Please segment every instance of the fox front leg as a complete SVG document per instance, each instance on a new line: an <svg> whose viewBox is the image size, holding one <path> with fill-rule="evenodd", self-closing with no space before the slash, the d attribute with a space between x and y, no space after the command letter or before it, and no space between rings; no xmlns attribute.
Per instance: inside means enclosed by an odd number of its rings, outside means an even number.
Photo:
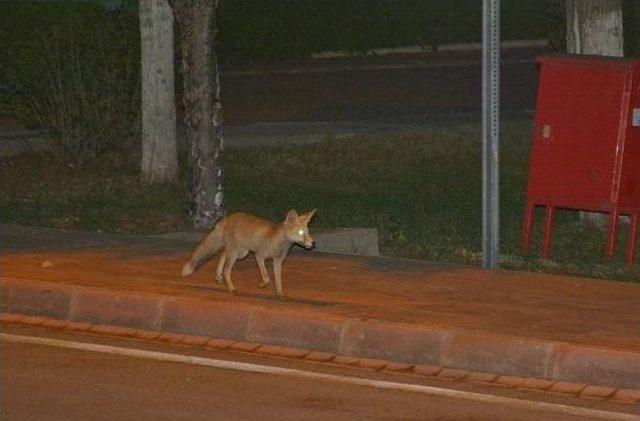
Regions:
<svg viewBox="0 0 640 421"><path fill-rule="evenodd" d="M290 299L283 295L282 280L281 276L282 274L282 263L284 260L284 258L273 258L273 265L275 285L276 295L278 299L287 300Z"/></svg>
<svg viewBox="0 0 640 421"><path fill-rule="evenodd" d="M226 253L222 252L217 265L215 277L215 281L218 283L222 283L223 281L223 269L225 264L226 258Z"/></svg>
<svg viewBox="0 0 640 421"><path fill-rule="evenodd" d="M263 288L267 286L270 282L269 274L268 273L265 264L265 259L256 255L255 257L260 273L262 280L262 281L259 285L260 288Z"/></svg>

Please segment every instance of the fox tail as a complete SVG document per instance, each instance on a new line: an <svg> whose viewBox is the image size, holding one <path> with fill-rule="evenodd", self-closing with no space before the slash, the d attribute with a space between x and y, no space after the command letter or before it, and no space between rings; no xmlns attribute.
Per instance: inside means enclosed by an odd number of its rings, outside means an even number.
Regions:
<svg viewBox="0 0 640 421"><path fill-rule="evenodd" d="M182 267L182 276L185 277L192 275L197 269L200 266L207 261L221 249L223 245L223 240L222 231L219 223L214 229L199 245L192 254L190 260Z"/></svg>

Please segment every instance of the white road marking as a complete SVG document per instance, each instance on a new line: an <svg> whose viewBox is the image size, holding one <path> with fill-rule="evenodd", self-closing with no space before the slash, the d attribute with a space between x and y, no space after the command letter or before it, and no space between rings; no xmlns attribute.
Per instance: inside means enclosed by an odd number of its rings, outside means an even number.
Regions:
<svg viewBox="0 0 640 421"><path fill-rule="evenodd" d="M272 366L191 356L89 343L60 340L48 338L0 333L0 339L8 342L50 346L71 349L119 355L153 360L197 365L232 370L276 375L315 380L321 380L338 383L392 390L413 392L437 396L447 397L494 404L506 405L522 409L546 411L578 416L598 418L608 420L628 420L639 421L640 417L630 414L591 409L582 407L526 400L422 385L409 384L337 375Z"/></svg>

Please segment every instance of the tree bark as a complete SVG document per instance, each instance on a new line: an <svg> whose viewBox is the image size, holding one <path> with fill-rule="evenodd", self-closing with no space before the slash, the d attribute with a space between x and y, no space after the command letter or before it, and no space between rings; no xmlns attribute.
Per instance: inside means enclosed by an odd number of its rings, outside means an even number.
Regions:
<svg viewBox="0 0 640 421"><path fill-rule="evenodd" d="M178 165L174 87L174 71L173 16L167 0L139 0L139 11L141 42L142 128L142 151L141 174L142 180L147 183L177 182L178 172Z"/></svg>
<svg viewBox="0 0 640 421"><path fill-rule="evenodd" d="M567 49L569 53L620 57L624 56L623 37L622 0L566 0L567 30Z"/></svg>
<svg viewBox="0 0 640 421"><path fill-rule="evenodd" d="M622 0L566 0L567 36L567 52L577 54L624 57L623 21L622 16ZM580 221L603 228L608 221L608 216L599 213L587 212L580 212Z"/></svg>
<svg viewBox="0 0 640 421"><path fill-rule="evenodd" d="M211 228L224 215L223 198L223 138L221 112L219 76L215 52L216 10L218 1L214 0L170 0L178 25L182 63L184 116L185 136L190 145L191 189L193 202L192 217L193 227L197 230L205 230Z"/></svg>

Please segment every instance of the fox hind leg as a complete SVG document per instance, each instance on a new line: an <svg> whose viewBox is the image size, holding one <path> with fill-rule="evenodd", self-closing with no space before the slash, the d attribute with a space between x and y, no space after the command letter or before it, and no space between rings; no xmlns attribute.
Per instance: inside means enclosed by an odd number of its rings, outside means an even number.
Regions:
<svg viewBox="0 0 640 421"><path fill-rule="evenodd" d="M223 275L228 291L232 295L234 295L236 290L232 282L231 277L231 271L233 266L238 258L238 253L229 253L226 257L223 270Z"/></svg>
<svg viewBox="0 0 640 421"><path fill-rule="evenodd" d="M265 259L256 255L255 257L260 273L262 280L262 281L259 285L260 288L263 288L269 285L270 281L269 275L266 268L265 263Z"/></svg>

